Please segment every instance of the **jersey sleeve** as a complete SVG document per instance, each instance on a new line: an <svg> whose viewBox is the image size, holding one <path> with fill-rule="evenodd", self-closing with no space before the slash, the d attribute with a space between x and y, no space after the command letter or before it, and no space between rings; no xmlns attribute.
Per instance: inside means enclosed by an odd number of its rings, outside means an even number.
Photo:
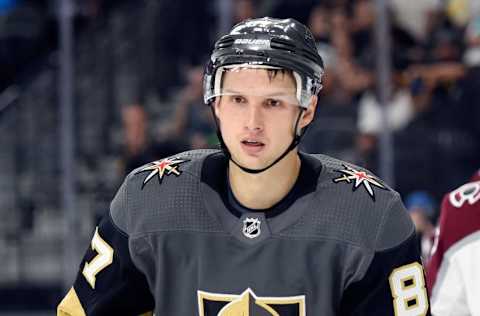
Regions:
<svg viewBox="0 0 480 316"><path fill-rule="evenodd" d="M391 209L383 223L377 238L377 246L365 272L360 279L353 282L345 289L340 309L340 315L364 316L371 315L419 316L430 315L428 296L425 284L424 271L420 257L420 251L417 237L412 223L399 198L396 198Z"/></svg>
<svg viewBox="0 0 480 316"><path fill-rule="evenodd" d="M428 265L427 280L431 295L432 312L436 315L470 315L479 308L476 304L478 295L478 269L473 263L479 262L479 255L480 243L478 239L480 235L480 181L468 183L445 195L442 202L440 217L431 258Z"/></svg>
<svg viewBox="0 0 480 316"><path fill-rule="evenodd" d="M131 258L128 235L117 227L110 213L101 220L94 233L90 246L87 250L81 262L77 276L73 286L57 308L57 315L65 316L104 315L146 315L154 309L154 301L145 276L135 265ZM112 204L111 212L116 212L115 207L126 206L126 203L118 203L118 199L122 199L124 183Z"/></svg>
<svg viewBox="0 0 480 316"><path fill-rule="evenodd" d="M443 259L444 254L448 247L445 238L445 234L439 235L440 231L444 231L447 227L447 219L449 215L447 211L442 211L448 209L448 199L447 194L443 199L441 208L440 217L436 231L435 235L435 239L432 251L432 255L430 259L428 264L427 275L427 284L429 289L431 293L436 280L439 269Z"/></svg>

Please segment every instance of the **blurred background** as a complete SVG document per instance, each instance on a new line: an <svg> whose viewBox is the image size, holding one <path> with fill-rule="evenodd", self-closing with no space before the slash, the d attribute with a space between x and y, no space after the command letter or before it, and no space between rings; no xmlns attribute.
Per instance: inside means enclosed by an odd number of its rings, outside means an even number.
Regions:
<svg viewBox="0 0 480 316"><path fill-rule="evenodd" d="M408 209L423 236L421 243L426 261L441 198L448 191L467 181L480 166L480 2L476 0L197 0L0 0L0 315L51 315L73 281L81 257L88 246L96 221L108 211L109 204L124 176L135 167L177 152L194 148L217 148L217 141L210 111L202 102L202 71L215 39L237 22L250 17L271 16L281 18L293 17L311 28L326 65L326 74L317 115L302 144L303 151L327 154L369 168L401 193Z"/></svg>

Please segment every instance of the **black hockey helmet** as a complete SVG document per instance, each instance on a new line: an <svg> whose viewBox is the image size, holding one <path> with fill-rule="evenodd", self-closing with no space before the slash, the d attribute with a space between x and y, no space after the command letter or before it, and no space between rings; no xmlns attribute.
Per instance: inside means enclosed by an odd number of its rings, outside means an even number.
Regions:
<svg viewBox="0 0 480 316"><path fill-rule="evenodd" d="M230 33L221 37L216 43L209 62L206 67L204 77L204 102L209 105L219 94L223 69L229 66L236 65L254 68L278 68L292 70L297 84L297 97L300 106L306 108L310 102L311 96L318 94L321 88L321 82L324 66L323 61L317 50L313 36L307 27L294 19L278 19L266 17L244 21L234 26Z"/></svg>

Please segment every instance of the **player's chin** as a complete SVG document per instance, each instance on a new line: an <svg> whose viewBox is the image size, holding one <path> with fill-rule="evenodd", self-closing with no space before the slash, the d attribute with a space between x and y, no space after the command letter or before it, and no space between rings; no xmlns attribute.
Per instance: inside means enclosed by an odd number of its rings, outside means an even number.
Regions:
<svg viewBox="0 0 480 316"><path fill-rule="evenodd" d="M268 164L269 159L266 158L266 155L262 155L261 153L251 154L247 154L240 150L237 154L233 154L232 157L235 161L243 167L251 169L261 169L265 168Z"/></svg>
<svg viewBox="0 0 480 316"><path fill-rule="evenodd" d="M264 168L269 164L263 160L257 160L253 161L248 159L246 159L244 165L244 167L246 167L250 169L262 169Z"/></svg>

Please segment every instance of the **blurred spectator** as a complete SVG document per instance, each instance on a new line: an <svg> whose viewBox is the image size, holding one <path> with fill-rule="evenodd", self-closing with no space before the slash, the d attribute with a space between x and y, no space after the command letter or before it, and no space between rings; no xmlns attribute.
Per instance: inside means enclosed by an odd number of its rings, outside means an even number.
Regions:
<svg viewBox="0 0 480 316"><path fill-rule="evenodd" d="M331 40L332 45L335 47L336 53L339 57L346 58L352 58L352 49L353 49L350 37L350 26L349 19L347 15L346 9L341 7L331 9L329 12L330 20L330 27L331 33L329 36Z"/></svg>
<svg viewBox="0 0 480 316"><path fill-rule="evenodd" d="M386 104L387 120L387 127L391 130L395 131L404 127L410 122L414 114L413 100L410 91L405 87L401 86L397 79L394 79L394 90L390 101ZM382 111L381 106L378 102L377 94L372 91L367 91L362 97L359 102L359 113L358 126L359 132L363 134L376 135L380 134L383 128L382 117Z"/></svg>
<svg viewBox="0 0 480 316"><path fill-rule="evenodd" d="M417 40L417 41L422 42L427 38L429 31L431 21L440 9L441 11L442 0L418 0L414 1L392 0L390 5L394 14L395 22Z"/></svg>
<svg viewBox="0 0 480 316"><path fill-rule="evenodd" d="M368 74L359 69L352 61L351 46L348 30L349 28L348 21L344 6L338 4L334 5L321 3L312 9L309 19L309 26L316 41L317 48L324 60L325 66L325 73L322 82L323 88L321 92L317 109L316 118L307 131L301 145L302 150L307 152L331 154L350 161L354 160L354 156L352 140L355 129L356 111L354 104L354 97L364 86L369 84Z"/></svg>
<svg viewBox="0 0 480 316"><path fill-rule="evenodd" d="M465 177L465 172L470 173L472 167L467 167L468 171L464 169L472 159L467 157L473 148L473 139L466 130L465 123L459 123L467 118L465 110L469 106L461 106L459 98L461 88L457 82L463 78L465 72L463 65L456 63L437 63L432 64L412 65L404 74L404 80L409 87L413 102L413 116L409 124L394 134L395 152L395 164L396 186L399 191L404 194L423 188L433 193L436 199L440 199L445 191L450 190L452 183L460 183ZM443 174L448 181L434 177L439 172ZM456 167L445 169L446 165Z"/></svg>
<svg viewBox="0 0 480 316"><path fill-rule="evenodd" d="M122 117L123 121L125 145L124 160L125 160L124 173L129 173L134 169L152 160L152 156L147 147L147 132L146 134L147 124L146 115L143 107L136 105L129 106L126 106L122 111Z"/></svg>
<svg viewBox="0 0 480 316"><path fill-rule="evenodd" d="M359 0L351 3L349 12L348 21L343 21L337 12L335 23L345 26L340 30L335 29L332 40L337 51L338 50L336 71L342 86L353 96L358 97L362 95L365 90L372 88L374 81L373 71L374 67L374 55L373 30L375 19L375 13L374 6L370 0Z"/></svg>
<svg viewBox="0 0 480 316"><path fill-rule="evenodd" d="M433 199L430 194L424 191L415 191L406 196L405 205L416 228L417 233L422 256L422 260L426 263L429 257L433 244L435 229L432 220L435 215L435 204Z"/></svg>
<svg viewBox="0 0 480 316"><path fill-rule="evenodd" d="M175 112L173 120L174 128L174 136L183 135L189 144L190 149L209 148L213 147L217 144L216 131L211 111L209 107L204 104L203 97L203 68L199 66L194 66L187 71L187 85L180 91L178 103L174 105Z"/></svg>
<svg viewBox="0 0 480 316"><path fill-rule="evenodd" d="M369 65L373 64L366 61L362 60L372 55L373 40L373 29L375 21L375 7L371 0L358 0L353 3L353 8L351 24L351 34L354 50L354 55L362 64Z"/></svg>
<svg viewBox="0 0 480 316"><path fill-rule="evenodd" d="M325 65L325 67L329 68L335 64L335 53L333 48L331 44L331 34L332 32L331 27L330 16L331 12L323 5L316 5L311 11L309 19L308 26L312 32L315 39L318 51L322 57Z"/></svg>
<svg viewBox="0 0 480 316"><path fill-rule="evenodd" d="M310 13L308 26L314 37L317 42L321 42L328 43L330 40L331 27L329 17L330 13L326 6L322 5L316 5L311 11Z"/></svg>
<svg viewBox="0 0 480 316"><path fill-rule="evenodd" d="M376 91L368 90L359 100L357 125L358 133L356 141L356 145L361 163L366 166L375 170L378 166L377 144L379 136L386 127L394 132L403 128L411 121L414 115L414 109L412 96L410 91L404 86L399 73L397 73L392 77L393 91L390 100L383 106L387 107L384 110L379 102ZM382 110L386 111L386 125L384 127Z"/></svg>
<svg viewBox="0 0 480 316"><path fill-rule="evenodd" d="M469 67L473 67L480 66L480 14L473 18L468 25L466 29L465 36L465 41L466 47L465 52L463 56L463 61L465 65Z"/></svg>
<svg viewBox="0 0 480 316"><path fill-rule="evenodd" d="M318 5L312 9L309 18L308 26L311 31L316 43L317 49L324 62L325 70L325 74L323 78L324 82L323 81L324 91L330 89L330 83L325 81L329 81L331 77L330 73L336 64L336 56L337 52L331 42L332 31L331 12L326 6Z"/></svg>
<svg viewBox="0 0 480 316"><path fill-rule="evenodd" d="M122 112L123 123L125 144L123 163L123 174L127 174L136 168L152 161L167 157L180 151L187 149L181 137L177 137L174 141L166 139L160 142L153 142L149 141L147 130L148 119L143 107L139 105L131 105L124 108Z"/></svg>
<svg viewBox="0 0 480 316"><path fill-rule="evenodd" d="M464 27L475 15L480 15L480 2L477 0L445 0L445 10L448 16L452 22L456 25L460 27Z"/></svg>
<svg viewBox="0 0 480 316"><path fill-rule="evenodd" d="M451 26L449 22L445 20L445 22L437 26L437 28L431 31L426 43L428 51L425 62L435 63L450 62L459 62L461 59L463 43L462 39L461 30Z"/></svg>
<svg viewBox="0 0 480 316"><path fill-rule="evenodd" d="M474 162L479 160L479 130L473 121L478 112L472 101L479 97L477 88L473 88L479 81L474 77L475 70L466 68L460 63L462 54L461 30L450 24L447 18L441 14L436 14L424 46L410 46L408 39L404 43L415 53L404 56L395 56L398 49L394 49L393 55L394 69L403 70L397 82L411 96L410 107L404 107L403 116L393 112L396 123L389 122L394 127L396 188L404 195L420 188L428 189L437 198L441 198L442 192L450 190L452 183L459 185L466 174L471 173ZM376 140L371 136L361 134L358 141L360 154L365 157L370 153L371 168L375 166ZM361 99L359 111L359 123L362 117L367 118L366 122L372 122L372 116L362 112L365 96ZM449 181L434 180L437 173L442 172ZM457 166L453 169L445 170L444 165Z"/></svg>
<svg viewBox="0 0 480 316"><path fill-rule="evenodd" d="M360 0L353 3L351 22L351 36L353 51L353 55L357 64L366 70L373 71L375 70L377 58L377 49L375 41L376 13L374 2L371 0ZM391 11L388 11L390 24L392 64L393 68L397 71L407 68L409 63L420 59L418 43L410 34L396 24L396 21Z"/></svg>
<svg viewBox="0 0 480 316"><path fill-rule="evenodd" d="M137 155L145 150L147 144L146 125L147 125L146 116L143 107L138 105L134 105L123 108L122 114L125 131L126 150L128 155L133 156Z"/></svg>
<svg viewBox="0 0 480 316"><path fill-rule="evenodd" d="M244 20L256 17L256 13L257 11L254 0L237 0L232 4L234 5L233 24L236 24Z"/></svg>
<svg viewBox="0 0 480 316"><path fill-rule="evenodd" d="M421 188L430 192L435 192L435 180L432 176L435 172L435 162L431 159L436 156L434 138L431 132L431 126L428 124L432 110L433 86L422 78L417 76L413 73L407 72L403 74L403 80L408 87L412 99L413 113L412 119L407 126L397 131L393 135L394 149L394 166L396 189L403 194L408 194ZM442 196L435 195L436 199Z"/></svg>

